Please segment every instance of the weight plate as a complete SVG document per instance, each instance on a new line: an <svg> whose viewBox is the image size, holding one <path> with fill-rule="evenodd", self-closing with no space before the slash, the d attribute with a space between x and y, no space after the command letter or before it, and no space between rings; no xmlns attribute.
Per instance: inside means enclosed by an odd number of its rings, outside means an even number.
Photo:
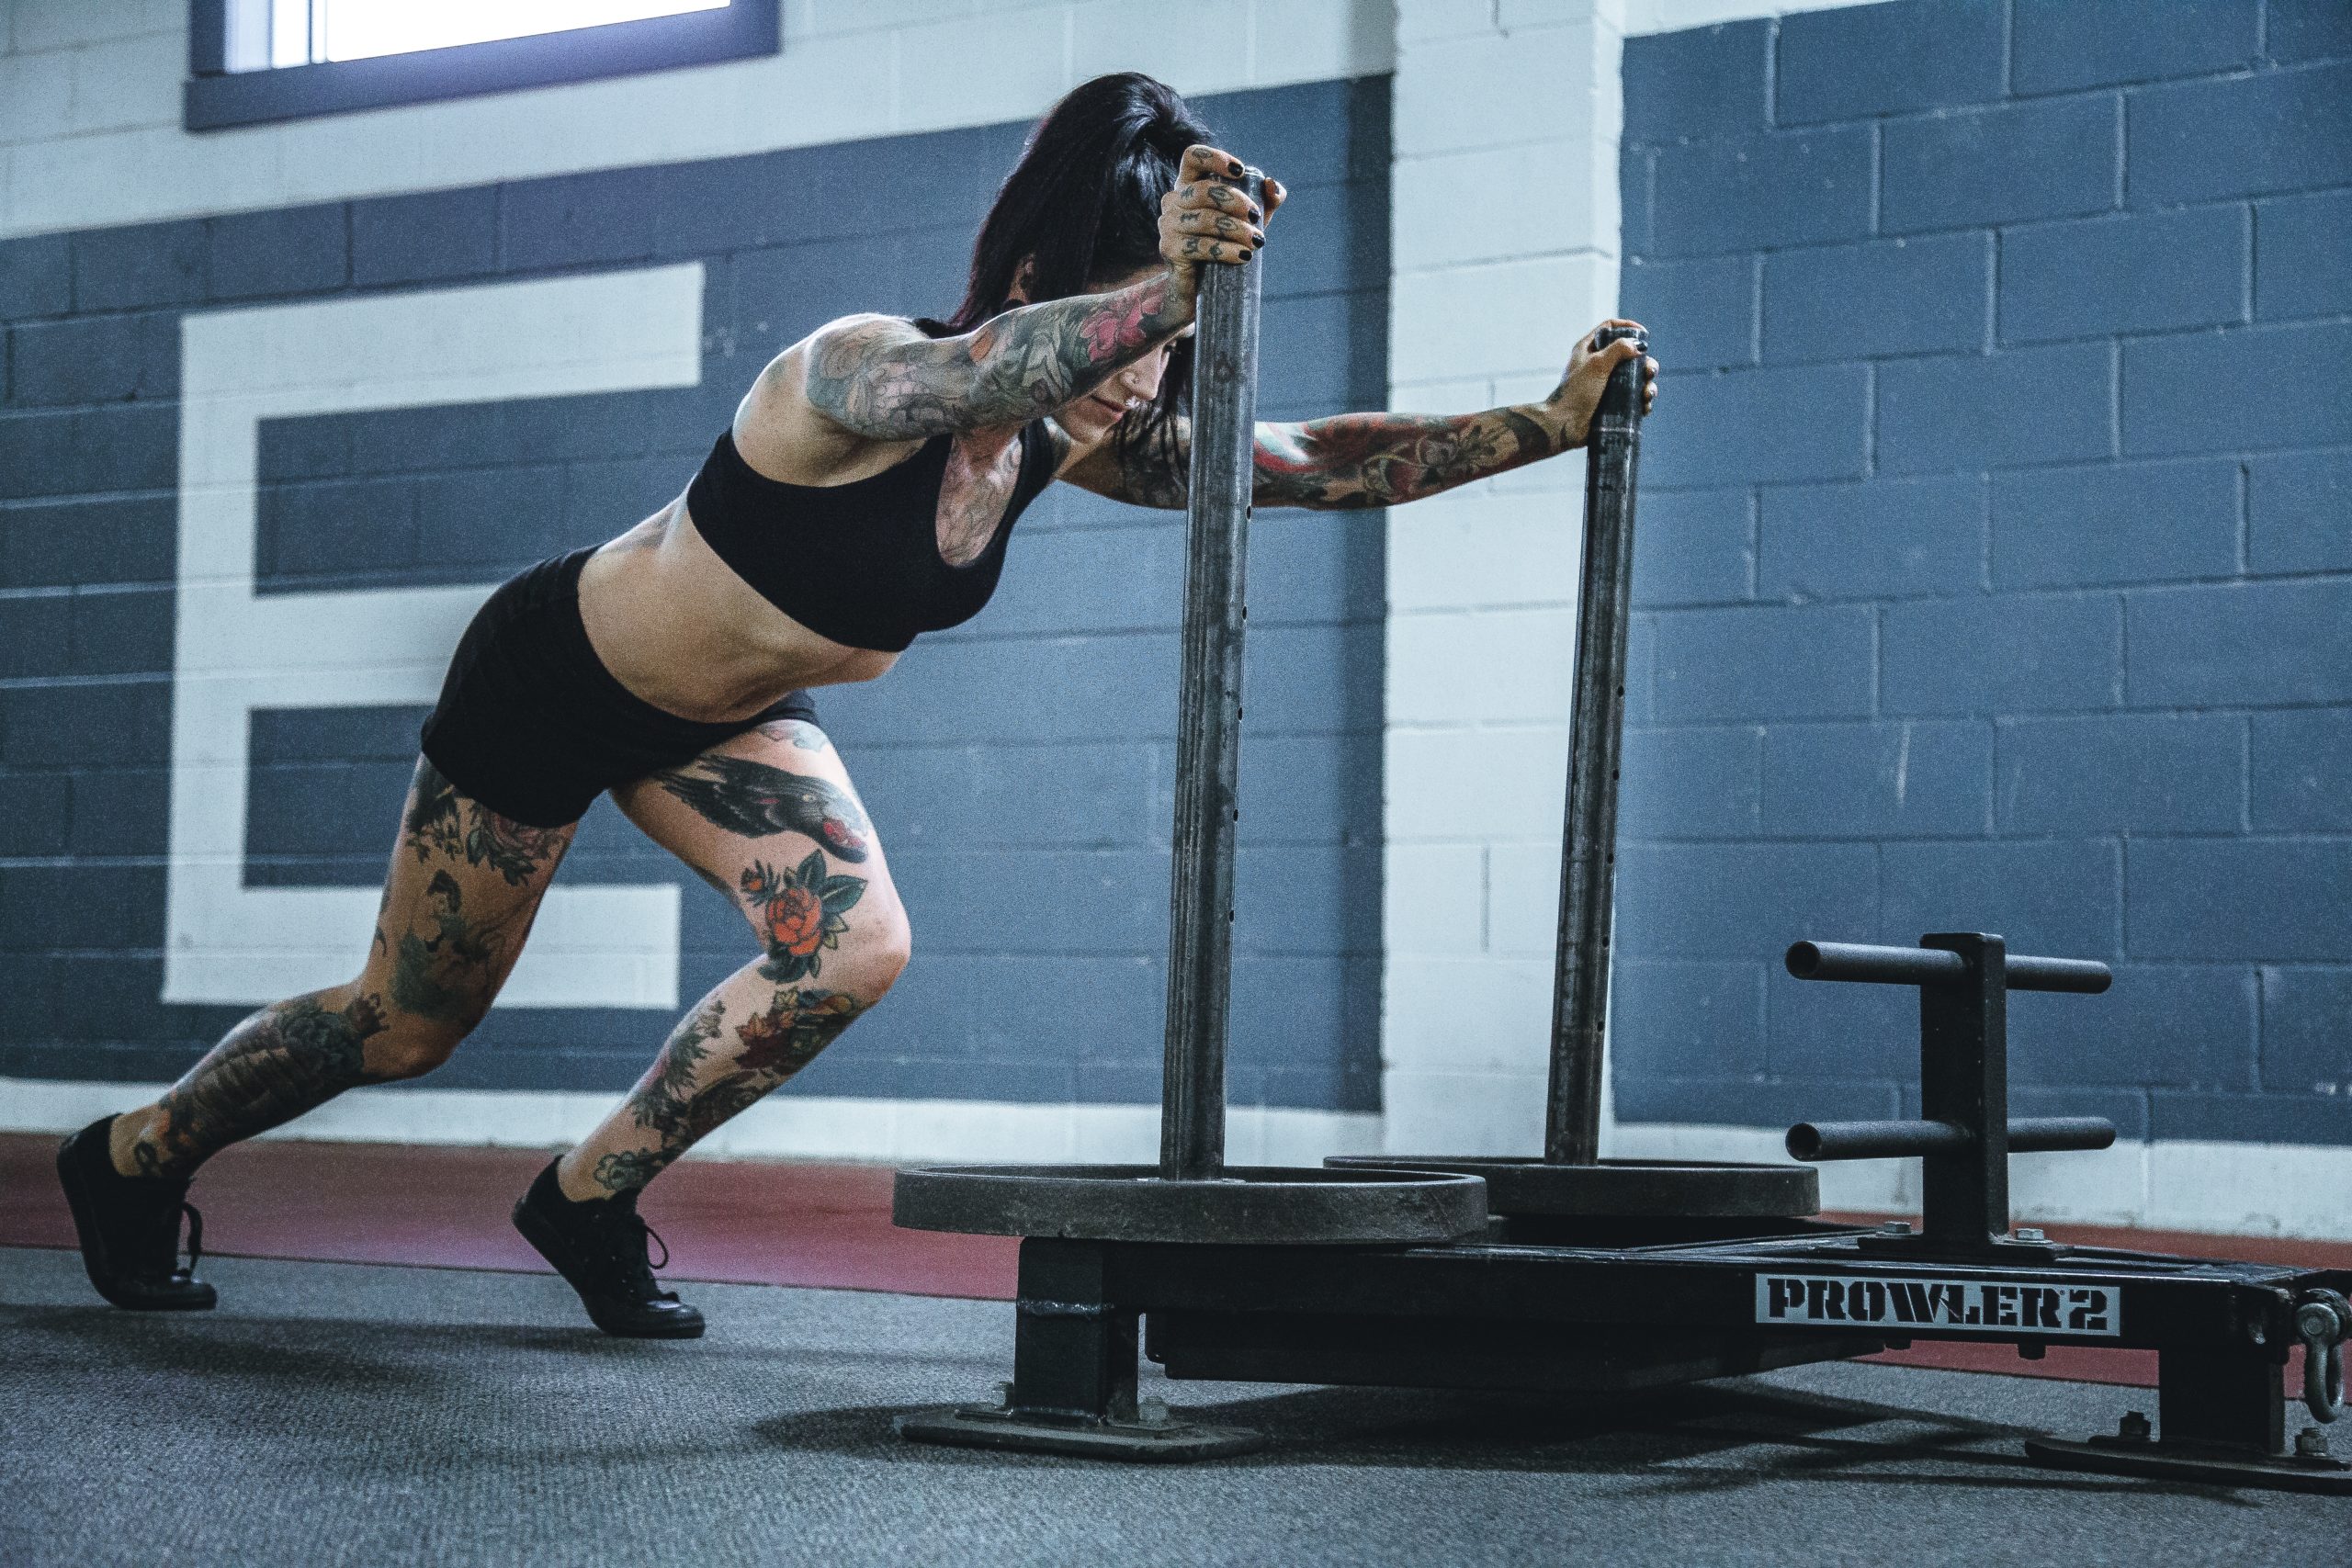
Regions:
<svg viewBox="0 0 2352 1568"><path fill-rule="evenodd" d="M892 1220L901 1227L961 1233L1094 1240L1213 1244L1391 1244L1444 1242L1480 1233L1487 1219L1486 1185L1476 1175L1375 1168L1228 1168L1218 1179L1167 1180L1151 1166L990 1167L922 1168L897 1173Z"/></svg>
<svg viewBox="0 0 2352 1568"><path fill-rule="evenodd" d="M1554 1164L1534 1158L1346 1156L1327 1159L1327 1168L1452 1172L1479 1176L1487 1179L1488 1212L1498 1215L1609 1217L1801 1218L1819 1212L1818 1173L1809 1167L1611 1160L1589 1166Z"/></svg>

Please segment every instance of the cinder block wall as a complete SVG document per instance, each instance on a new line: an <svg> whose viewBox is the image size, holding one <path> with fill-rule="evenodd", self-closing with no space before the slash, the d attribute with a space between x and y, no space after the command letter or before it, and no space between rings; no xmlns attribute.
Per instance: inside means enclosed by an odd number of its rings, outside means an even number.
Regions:
<svg viewBox="0 0 2352 1568"><path fill-rule="evenodd" d="M1657 326L1669 372L1644 457L1636 681L1626 775L1613 1044L1620 1121L1770 1124L1806 1116L1894 1114L1911 1100L1916 1023L1904 993L1790 983L1776 955L1794 937L1907 942L1930 930L1995 930L2019 950L2102 958L2118 971L2107 998L2019 998L2013 1005L2018 1109L2109 1114L2134 1139L2352 1144L2352 10L2337 0L1910 0L1627 39L1624 55L1623 307Z"/></svg>
<svg viewBox="0 0 2352 1568"><path fill-rule="evenodd" d="M269 419L258 431L257 603L307 599L331 643L337 592L488 584L538 557L609 537L678 493L763 359L829 317L859 309L942 312L959 294L971 233L1028 123L1076 74L1131 62L1185 81L1185 62L1133 46L1147 7L1041 5L988 25L912 5L794 15L782 57L703 72L708 91L618 137L610 125L676 75L196 139L175 130L187 6L91 7L24 0L0 68L0 161L40 178L14 188L0 257L0 1078L147 1084L174 1076L243 1010L161 1000L173 799L208 776L174 755L183 321L203 314L677 266L701 268L698 386ZM884 683L819 694L912 908L920 955L897 995L793 1092L974 1105L964 1146L1022 1152L980 1126L991 1103L1134 1104L1157 1100L1182 521L1057 489L1022 519L998 602L967 628L922 643ZM1377 1104L1381 516L1267 513L1255 532L1234 1102L1360 1114ZM1201 96L1196 106L1237 150L1279 172L1295 192L1269 281L1262 410L1276 418L1381 405L1386 382L1387 86L1377 73ZM421 709L380 704L256 709L246 758L243 887L372 887L390 849ZM504 1007L424 1090L611 1091L643 1069L674 1008ZM559 882L680 888L679 1007L752 953L737 917L600 803ZM1278 7L1249 30L1272 58L1348 62L1350 6ZM880 107L790 108L811 69L863 73ZM418 156L325 157L319 138L363 125ZM980 86L943 104L918 66L955 51ZM218 183L281 160L311 190ZM464 133L492 113L537 129L530 144ZM64 169L88 175L92 225L70 222ZM926 134L875 135L876 118L971 123ZM578 164L562 172L555 129L582 125ZM192 195L155 171L209 169ZM1023 62L1013 90L993 74L998 55ZM672 156L733 138L732 156ZM756 100L776 123L729 118ZM366 193L315 201L341 180Z"/></svg>

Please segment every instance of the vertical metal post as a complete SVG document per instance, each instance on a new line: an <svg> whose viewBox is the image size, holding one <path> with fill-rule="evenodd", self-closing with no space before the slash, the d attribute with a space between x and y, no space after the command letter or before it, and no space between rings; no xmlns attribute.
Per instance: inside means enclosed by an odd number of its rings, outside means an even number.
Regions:
<svg viewBox="0 0 2352 1568"><path fill-rule="evenodd" d="M1922 1235L1930 1249L1982 1251L2008 1231L2008 1137L2006 1050L2007 959L2003 938L1977 933L1934 933L1922 937L1921 946L1958 953L1966 963L1967 972L1956 980L1923 982L1919 987L1921 1032L1921 1111L1925 1120L1955 1124L1973 1134L1964 1145L1923 1157Z"/></svg>
<svg viewBox="0 0 2352 1568"><path fill-rule="evenodd" d="M2159 1441L2165 1445L2233 1449L2256 1455L2277 1455L2286 1449L2285 1413L2280 1364L2260 1346L2235 1341L2226 1345L2199 1344L2162 1347L2159 1351Z"/></svg>
<svg viewBox="0 0 2352 1568"><path fill-rule="evenodd" d="M1641 387L1646 338L1633 329L1605 328L1596 334L1599 345L1631 337L1642 352L1613 369L1595 414L1589 441L1579 613L1577 627L1544 1156L1551 1162L1588 1166L1597 1162L1613 891L1614 853L1629 622L1633 530L1642 408Z"/></svg>
<svg viewBox="0 0 2352 1568"><path fill-rule="evenodd" d="M1168 1179L1211 1179L1223 1170L1227 1025L1243 655L1244 581L1254 466L1255 376L1263 259L1205 267L1197 301L1191 431L1187 564L1175 803L1160 1170ZM1263 175L1250 168L1241 185L1252 201L1262 205Z"/></svg>
<svg viewBox="0 0 2352 1568"><path fill-rule="evenodd" d="M1016 1321L1015 1370L1011 1407L1026 1416L1065 1419L1132 1421L1136 1414L1138 1338L1137 1314L1108 1300L1105 1249L1101 1244L1033 1236L1021 1243Z"/></svg>

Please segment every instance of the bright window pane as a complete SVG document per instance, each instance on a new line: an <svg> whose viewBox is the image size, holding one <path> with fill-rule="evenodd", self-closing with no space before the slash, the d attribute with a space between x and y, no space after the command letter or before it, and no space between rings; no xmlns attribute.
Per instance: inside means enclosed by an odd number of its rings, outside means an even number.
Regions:
<svg viewBox="0 0 2352 1568"><path fill-rule="evenodd" d="M269 40L269 64L274 67L303 65L311 62L311 7L313 0L276 0L270 10Z"/></svg>
<svg viewBox="0 0 2352 1568"><path fill-rule="evenodd" d="M560 31L662 16L726 8L729 0L316 0L323 17L323 48L314 49L314 58L345 61ZM279 12L300 12L304 0L277 0Z"/></svg>

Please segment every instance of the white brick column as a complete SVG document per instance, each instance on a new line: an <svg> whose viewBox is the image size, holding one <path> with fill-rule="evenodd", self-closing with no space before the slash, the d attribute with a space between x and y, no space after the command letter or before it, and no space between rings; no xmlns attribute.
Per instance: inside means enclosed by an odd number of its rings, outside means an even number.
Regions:
<svg viewBox="0 0 2352 1568"><path fill-rule="evenodd" d="M1540 1151L1574 628L1583 464L1570 456L1391 513L1388 531L1384 1050L1385 1144L1391 1151L1534 1153ZM1540 397L1555 383L1577 333L1612 312L1618 283L1621 0L1401 0L1395 79L1391 407L1444 412Z"/></svg>

